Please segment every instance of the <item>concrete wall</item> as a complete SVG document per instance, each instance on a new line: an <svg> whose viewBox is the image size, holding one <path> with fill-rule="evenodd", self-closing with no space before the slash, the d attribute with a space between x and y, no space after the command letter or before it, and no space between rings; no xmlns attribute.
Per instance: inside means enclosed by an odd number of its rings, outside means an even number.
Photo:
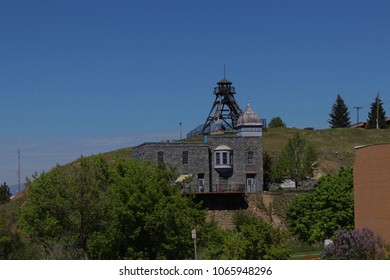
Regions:
<svg viewBox="0 0 390 280"><path fill-rule="evenodd" d="M354 193L355 227L359 229L367 227L383 237L388 242L390 242L390 144L375 145L362 147L356 149L354 168Z"/></svg>

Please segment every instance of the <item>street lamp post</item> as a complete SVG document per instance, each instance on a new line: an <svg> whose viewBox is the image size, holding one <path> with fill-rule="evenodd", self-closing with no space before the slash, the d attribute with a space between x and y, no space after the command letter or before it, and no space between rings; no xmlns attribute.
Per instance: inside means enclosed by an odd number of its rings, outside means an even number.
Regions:
<svg viewBox="0 0 390 280"><path fill-rule="evenodd" d="M197 253L196 238L196 231L194 228L191 232L192 238L194 241L194 248L195 260L197 260Z"/></svg>

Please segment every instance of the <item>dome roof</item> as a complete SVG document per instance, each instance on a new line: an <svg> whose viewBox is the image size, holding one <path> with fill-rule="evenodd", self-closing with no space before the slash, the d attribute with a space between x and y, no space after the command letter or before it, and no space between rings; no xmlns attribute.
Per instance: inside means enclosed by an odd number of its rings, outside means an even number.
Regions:
<svg viewBox="0 0 390 280"><path fill-rule="evenodd" d="M259 117L257 113L253 110L249 104L248 105L246 109L240 116L237 122L237 127L242 126L257 126L262 125L262 122Z"/></svg>

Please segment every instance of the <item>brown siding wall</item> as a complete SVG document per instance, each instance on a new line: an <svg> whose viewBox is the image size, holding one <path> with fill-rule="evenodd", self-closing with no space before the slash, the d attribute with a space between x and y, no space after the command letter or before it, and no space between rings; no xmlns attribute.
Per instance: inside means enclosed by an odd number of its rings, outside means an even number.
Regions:
<svg viewBox="0 0 390 280"><path fill-rule="evenodd" d="M354 168L354 191L355 223L355 227L359 229L367 227L383 237L388 242L390 242L390 144L382 144L356 148Z"/></svg>

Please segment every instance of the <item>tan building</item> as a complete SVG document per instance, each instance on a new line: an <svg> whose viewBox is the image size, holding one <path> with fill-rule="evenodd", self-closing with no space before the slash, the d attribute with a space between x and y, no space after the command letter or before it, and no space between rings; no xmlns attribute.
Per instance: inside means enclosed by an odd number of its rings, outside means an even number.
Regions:
<svg viewBox="0 0 390 280"><path fill-rule="evenodd" d="M381 144L357 147L356 148L354 168L354 197L355 227L359 229L367 227L384 238L386 242L390 242L390 143L386 144Z"/></svg>

